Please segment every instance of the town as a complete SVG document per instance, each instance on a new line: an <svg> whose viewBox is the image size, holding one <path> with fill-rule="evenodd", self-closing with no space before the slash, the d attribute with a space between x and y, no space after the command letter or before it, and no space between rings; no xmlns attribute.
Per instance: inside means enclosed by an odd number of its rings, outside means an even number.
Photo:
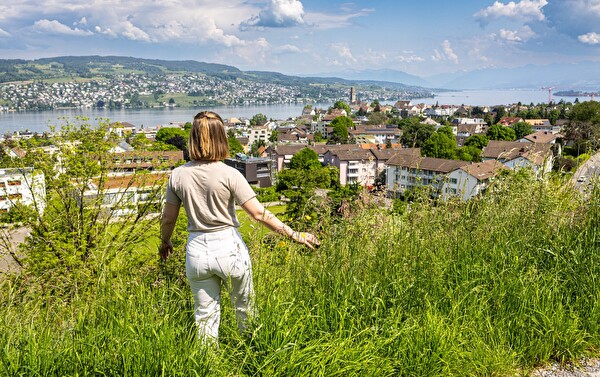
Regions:
<svg viewBox="0 0 600 377"><path fill-rule="evenodd" d="M199 73L153 75L130 73L94 79L80 78L76 80L33 80L0 84L0 112L43 110L71 108L101 108L118 109L122 108L189 107L204 105L243 105L328 102L340 97L346 89L333 85L312 85L277 83L246 80L239 80ZM409 98L431 96L431 92L423 89L405 90L377 87L363 90L365 96L387 100L395 98Z"/></svg>
<svg viewBox="0 0 600 377"><path fill-rule="evenodd" d="M527 169L540 179L548 176L552 171L571 172L598 147L598 135L591 131L590 120L573 118L573 109L586 108L598 114L598 102L533 104L489 107L415 104L408 100L398 100L392 105L381 104L377 99L370 102L358 101L355 89L351 88L347 101L339 99L325 110L306 105L302 113L285 120L270 120L261 113L249 119L230 118L225 121L230 141L231 157L224 162L239 170L257 190L266 189L276 201L284 199L289 190L305 186L326 189L345 186L360 187L391 199L406 198L416 189L427 189L430 196L444 200L453 197L468 200L485 192L489 183L508 171ZM106 131L114 142L108 151L110 163L107 167L107 178L100 184L92 181L81 195L83 199L104 196L104 208L110 209L111 216L132 215L140 205L149 202L149 193L156 191L155 185L163 184L173 168L185 162L187 133L191 124L177 123L143 129L126 121L107 125ZM52 133L40 134L17 132L2 138L4 149L0 182L4 191L0 197L0 211L8 213L17 203L44 212L46 191L43 174L36 174L32 152L54 155L60 152L60 146L52 144ZM327 169L333 180L317 181L321 173L316 168ZM141 172L152 174L153 179L137 179ZM591 176L578 178L579 183L590 183ZM298 175L290 174L295 169L306 170ZM297 161L305 159L317 161L313 164ZM80 86L75 93L83 93ZM154 203L157 211L161 203Z"/></svg>

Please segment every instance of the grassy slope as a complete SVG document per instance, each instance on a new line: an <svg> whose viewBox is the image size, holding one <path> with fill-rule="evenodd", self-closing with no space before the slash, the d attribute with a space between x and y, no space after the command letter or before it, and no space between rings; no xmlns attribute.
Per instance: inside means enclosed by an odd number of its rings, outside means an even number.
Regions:
<svg viewBox="0 0 600 377"><path fill-rule="evenodd" d="M565 362L598 351L600 344L600 247L597 231L600 221L600 192L587 203L558 183L532 182L517 178L512 182L500 182L485 198L468 204L448 203L435 206L427 201L414 203L406 213L393 215L374 207L357 208L350 217L340 222L329 217L322 207L317 225L323 244L317 252L308 252L277 237L273 243L260 232L252 232L247 236L253 259L259 315L250 341L238 336L228 300L223 300L224 309L219 351L208 351L195 343L189 292L181 271L181 251L167 265L157 266L152 256L127 272L100 274L93 284L75 295L44 294L49 289L30 281L5 281L0 290L0 373L7 375L207 375L288 376L294 375L389 376L508 375L553 360Z"/></svg>

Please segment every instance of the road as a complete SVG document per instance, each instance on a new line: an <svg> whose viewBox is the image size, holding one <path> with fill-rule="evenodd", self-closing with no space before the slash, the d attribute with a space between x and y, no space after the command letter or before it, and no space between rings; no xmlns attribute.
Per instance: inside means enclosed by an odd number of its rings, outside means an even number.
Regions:
<svg viewBox="0 0 600 377"><path fill-rule="evenodd" d="M597 179L600 175L600 152L591 157L577 169L570 182L578 189L583 192L584 192L593 179Z"/></svg>
<svg viewBox="0 0 600 377"><path fill-rule="evenodd" d="M18 271L20 267L15 261L10 254L10 252L16 252L20 243L22 243L29 233L29 229L25 227L21 227L10 230L6 229L7 228L0 229L0 274L10 272Z"/></svg>

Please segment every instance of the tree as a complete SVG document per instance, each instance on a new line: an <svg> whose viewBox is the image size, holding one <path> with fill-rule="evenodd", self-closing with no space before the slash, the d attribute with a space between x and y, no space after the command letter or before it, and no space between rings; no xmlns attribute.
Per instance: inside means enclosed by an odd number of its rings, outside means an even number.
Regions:
<svg viewBox="0 0 600 377"><path fill-rule="evenodd" d="M531 125L526 122L517 122L510 126L514 131L515 133L515 140L519 140L525 136L530 134L534 132L532 127L531 126Z"/></svg>
<svg viewBox="0 0 600 377"><path fill-rule="evenodd" d="M255 156L259 156L259 149L262 147L266 147L267 145L264 139L258 139L252 143L250 151L250 155Z"/></svg>
<svg viewBox="0 0 600 377"><path fill-rule="evenodd" d="M482 150L476 147L471 145L472 146L464 146L457 149L456 155L459 160L467 161L472 162L480 162L481 160L481 154Z"/></svg>
<svg viewBox="0 0 600 377"><path fill-rule="evenodd" d="M139 133L141 134L136 134L131 141L131 144L134 149L145 151L143 150L148 150L152 144L152 141L147 138L145 134Z"/></svg>
<svg viewBox="0 0 600 377"><path fill-rule="evenodd" d="M324 140L322 133L320 131L318 131L313 134L314 142L320 142Z"/></svg>
<svg viewBox="0 0 600 377"><path fill-rule="evenodd" d="M131 262L137 261L141 265L149 262L148 257L144 259L137 250L140 242L157 223L147 216L160 210L161 197L167 176L155 174L135 174L122 177L122 187L116 190L111 184L110 168L113 164L114 155L108 152L119 141L108 133L108 123L102 123L95 127L81 120L76 124L66 124L52 136L51 140L58 150L53 155L31 150L28 154L36 157L33 161L22 161L27 166L33 166L36 174L44 174L46 190L45 210L41 210L42 203L34 199L35 217L23 225L30 227L30 234L21 247L26 256L25 267L27 275L43 277L43 290L63 289L68 286L78 287L93 283L101 276L117 275L123 268L138 268ZM144 202L132 203L133 187L143 187L146 197ZM29 186L33 193L37 188ZM127 212L127 216L119 215Z"/></svg>
<svg viewBox="0 0 600 377"><path fill-rule="evenodd" d="M339 100L335 102L332 108L337 109L344 110L346 111L346 115L349 116L351 115L351 109L349 105L345 102L341 100Z"/></svg>
<svg viewBox="0 0 600 377"><path fill-rule="evenodd" d="M260 126L264 125L267 121L267 116L261 113L257 113L259 114L255 114L250 120L250 125L253 126Z"/></svg>
<svg viewBox="0 0 600 377"><path fill-rule="evenodd" d="M506 116L506 110L504 106L498 106L500 107L496 108L496 115L494 119L494 124L499 123L502 118Z"/></svg>
<svg viewBox="0 0 600 377"><path fill-rule="evenodd" d="M331 126L333 127L333 131L329 138L328 143L331 144L335 144L339 143L344 144L348 143L348 139L349 135L348 130L349 128L353 127L352 119L346 116L340 116L333 119Z"/></svg>
<svg viewBox="0 0 600 377"><path fill-rule="evenodd" d="M481 150L489 143L489 139L484 135L478 134L474 134L466 139L463 146L474 147L478 149Z"/></svg>
<svg viewBox="0 0 600 377"><path fill-rule="evenodd" d="M163 127L158 130L155 137L155 140L160 142L167 143L167 140L171 139L176 136L180 136L184 138L187 138L187 134L184 130L180 128L168 127Z"/></svg>
<svg viewBox="0 0 600 377"><path fill-rule="evenodd" d="M372 112L372 113L368 115L368 119L367 124L372 125L382 125L387 124L388 119L386 115L387 114L385 114L381 112Z"/></svg>
<svg viewBox="0 0 600 377"><path fill-rule="evenodd" d="M452 159L456 157L457 142L450 129L450 136L444 128L446 127L442 127L430 136L425 142L422 148L422 153L424 156L437 158Z"/></svg>
<svg viewBox="0 0 600 377"><path fill-rule="evenodd" d="M239 140L233 135L231 136L228 136L229 149L230 153L230 157L234 157L237 153L243 153L244 149L242 145Z"/></svg>
<svg viewBox="0 0 600 377"><path fill-rule="evenodd" d="M490 127L487 132L486 136L491 140L500 140L511 141L516 139L516 135L514 130L508 127L497 124Z"/></svg>
<svg viewBox="0 0 600 377"><path fill-rule="evenodd" d="M322 165L318 158L318 154L310 148L306 147L301 150L294 155L290 160L289 168L294 169L308 171L314 170L322 167Z"/></svg>
<svg viewBox="0 0 600 377"><path fill-rule="evenodd" d="M408 118L411 119L416 119L416 121L403 122L403 124L401 127L402 131L402 135L401 140L402 144L408 147L422 147L427 139L435 132L435 127L432 125L419 123L419 120L415 118Z"/></svg>
<svg viewBox="0 0 600 377"><path fill-rule="evenodd" d="M592 101L586 101L575 104L569 114L569 122L566 127L566 138L573 141L577 150L578 154L597 150L600 146L600 102Z"/></svg>
<svg viewBox="0 0 600 377"><path fill-rule="evenodd" d="M187 148L187 138L181 135L176 135L170 138L171 139L166 140L166 144L172 145L173 146L180 150L185 151Z"/></svg>
<svg viewBox="0 0 600 377"><path fill-rule="evenodd" d="M273 143L277 142L279 132L275 129L274 129L271 134L269 138L269 141Z"/></svg>

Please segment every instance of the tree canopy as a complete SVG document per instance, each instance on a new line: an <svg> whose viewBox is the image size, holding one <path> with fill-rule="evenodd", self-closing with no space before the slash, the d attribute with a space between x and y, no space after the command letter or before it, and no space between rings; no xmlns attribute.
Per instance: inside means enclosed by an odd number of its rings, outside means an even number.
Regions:
<svg viewBox="0 0 600 377"><path fill-rule="evenodd" d="M307 147L301 150L297 153L290 159L289 169L295 169L309 171L322 167L322 165L318 158L318 154L313 150Z"/></svg>
<svg viewBox="0 0 600 377"><path fill-rule="evenodd" d="M497 124L490 127L487 132L486 136L491 140L499 140L512 141L516 139L516 132L511 128Z"/></svg>
<svg viewBox="0 0 600 377"><path fill-rule="evenodd" d="M259 114L255 114L250 120L250 125L253 126L259 126L263 125L268 121L267 116L261 113L257 113Z"/></svg>
<svg viewBox="0 0 600 377"><path fill-rule="evenodd" d="M339 116L334 119L331 123L333 130L332 134L329 137L328 143L333 144L339 143L344 144L348 143L349 134L348 132L349 128L353 127L352 119L346 116Z"/></svg>
<svg viewBox="0 0 600 377"><path fill-rule="evenodd" d="M339 101L336 101L332 107L332 108L337 109L344 110L346 111L346 115L349 116L351 115L351 109L349 105L345 102L341 100L337 100Z"/></svg>
<svg viewBox="0 0 600 377"><path fill-rule="evenodd" d="M530 134L534 132L532 127L526 122L517 122L510 126L514 131L515 133L515 139L517 140L522 138L525 136Z"/></svg>
<svg viewBox="0 0 600 377"><path fill-rule="evenodd" d="M569 115L569 122L566 128L566 137L574 142L576 150L580 153L597 150L600 146L600 102L593 101L577 102L573 107Z"/></svg>
<svg viewBox="0 0 600 377"><path fill-rule="evenodd" d="M452 159L456 158L456 154L457 144L456 139L452 133L451 129L448 127L441 127L438 131L434 132L424 143L422 149L422 153L424 156L437 158Z"/></svg>
<svg viewBox="0 0 600 377"><path fill-rule="evenodd" d="M422 147L427 139L435 132L435 127L432 125L419 123L419 120L415 118L408 118L411 119L416 119L402 123L401 127L402 131L402 136L401 138L402 144L408 147Z"/></svg>

